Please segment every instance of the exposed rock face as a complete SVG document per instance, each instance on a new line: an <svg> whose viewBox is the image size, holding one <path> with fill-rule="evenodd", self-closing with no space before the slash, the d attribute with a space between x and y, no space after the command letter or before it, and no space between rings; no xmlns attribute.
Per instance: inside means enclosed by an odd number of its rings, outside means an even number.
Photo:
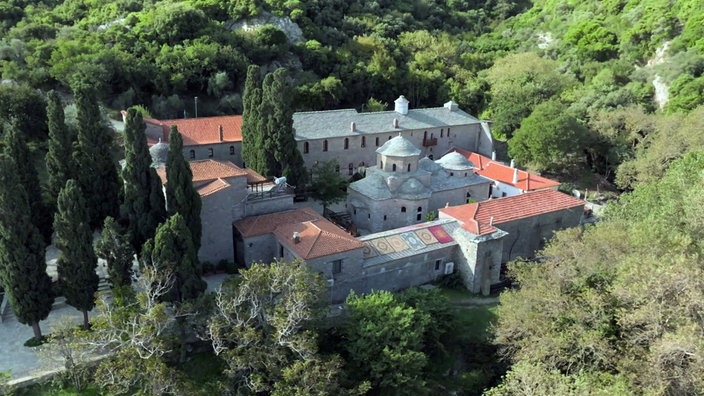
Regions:
<svg viewBox="0 0 704 396"><path fill-rule="evenodd" d="M230 29L241 29L247 31L255 30L265 25L273 25L285 33L290 43L295 44L305 41L302 31L298 25L289 18L284 18L275 16L267 12L263 12L262 14L256 17L237 21L230 23L227 27Z"/></svg>

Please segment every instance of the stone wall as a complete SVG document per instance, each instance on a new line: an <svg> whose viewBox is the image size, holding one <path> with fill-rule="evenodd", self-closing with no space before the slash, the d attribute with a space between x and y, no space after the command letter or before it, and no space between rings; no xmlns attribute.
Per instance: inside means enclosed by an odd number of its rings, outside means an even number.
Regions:
<svg viewBox="0 0 704 396"><path fill-rule="evenodd" d="M491 284L498 283L500 279L501 255L505 234L500 231L491 235L478 237L459 228L452 235L458 243L458 248L455 253L454 257L456 269L460 275L466 288L471 292L476 293L489 294Z"/></svg>
<svg viewBox="0 0 704 396"><path fill-rule="evenodd" d="M229 161L240 167L244 167L241 156L241 142L225 142L208 145L184 146L183 151L184 158L188 160L194 160L211 159L223 161ZM212 148L212 157L210 152Z"/></svg>

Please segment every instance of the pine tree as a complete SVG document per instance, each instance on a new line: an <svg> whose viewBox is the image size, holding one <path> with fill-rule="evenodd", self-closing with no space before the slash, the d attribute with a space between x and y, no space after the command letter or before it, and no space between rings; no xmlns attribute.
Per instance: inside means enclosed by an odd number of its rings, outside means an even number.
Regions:
<svg viewBox="0 0 704 396"><path fill-rule="evenodd" d="M152 237L159 223L163 221L165 216L165 211L162 200L160 207L152 208L152 200L153 178L158 177L155 172L151 172L151 157L149 152L145 132L145 126L141 114L134 109L128 109L124 135L125 139L125 166L121 173L124 184L123 202L121 206L121 214L127 225L127 231L130 241L135 249L140 248L146 240Z"/></svg>
<svg viewBox="0 0 704 396"><path fill-rule="evenodd" d="M88 328L88 313L95 305L94 296L98 288L99 279L96 273L97 260L92 243L92 233L89 223L89 216L85 199L76 182L72 178L61 191L57 200L57 211L54 217L54 228L56 232L55 244L60 251L57 266L62 291L68 304L83 312L84 320L84 328Z"/></svg>
<svg viewBox="0 0 704 396"><path fill-rule="evenodd" d="M192 238L184 218L177 212L164 223L158 227L155 237L145 243L142 257L149 264L154 265L162 275L166 274L174 281L171 290L165 298L169 301L176 301L181 302L195 298L201 295L207 286L201 277L201 272L197 258L197 251L192 242Z"/></svg>
<svg viewBox="0 0 704 396"><path fill-rule="evenodd" d="M113 156L113 131L103 122L95 93L92 88L80 83L74 89L76 101L78 125L78 150L74 153L77 169L77 181L85 197L90 216L90 223L92 227L96 228L103 224L104 217L115 216L119 213L119 194L120 184L118 178L116 163Z"/></svg>
<svg viewBox="0 0 704 396"><path fill-rule="evenodd" d="M48 100L47 111L49 136L48 145L48 151L46 155L46 165L48 176L47 194L50 205L54 207L60 191L65 185L67 180L75 177L75 169L73 161L73 144L75 137L68 128L65 122L64 112L60 97L55 91L48 92Z"/></svg>
<svg viewBox="0 0 704 396"><path fill-rule="evenodd" d="M97 257L105 260L107 264L107 268L110 281L113 288L117 288L131 284L131 276L135 252L128 240L126 236L122 234L116 221L111 217L107 217L104 223L101 238L96 244L95 249Z"/></svg>
<svg viewBox="0 0 704 396"><path fill-rule="evenodd" d="M200 249L202 230L200 214L202 205L200 197L198 193L195 189L192 182L192 174L188 163L183 156L175 155L169 155L166 169L167 181L166 192L168 208L168 213L172 215L177 213L181 215L191 234L196 253ZM169 141L169 153L181 153L183 145L182 137L174 125L172 126Z"/></svg>
<svg viewBox="0 0 704 396"><path fill-rule="evenodd" d="M261 117L260 110L262 97L260 73L260 68L256 65L250 65L247 70L247 75L243 95L242 141L242 158L245 165L249 168L261 173L264 171L262 159L263 148L262 147L262 137L260 129Z"/></svg>
<svg viewBox="0 0 704 396"><path fill-rule="evenodd" d="M31 222L29 202L26 192L20 182L13 160L4 154L0 154L0 280L14 314L21 323L31 325L36 339L42 338L39 322L47 317L52 307L53 299L51 288L51 280L46 272L45 245L38 230Z"/></svg>
<svg viewBox="0 0 704 396"><path fill-rule="evenodd" d="M40 232L45 242L49 241L52 233L51 222L45 205L42 198L41 188L37 172L23 132L17 129L16 125L12 124L7 129L5 135L5 153L14 161L14 168L19 178L20 183L24 188L26 192L30 209L32 223Z"/></svg>

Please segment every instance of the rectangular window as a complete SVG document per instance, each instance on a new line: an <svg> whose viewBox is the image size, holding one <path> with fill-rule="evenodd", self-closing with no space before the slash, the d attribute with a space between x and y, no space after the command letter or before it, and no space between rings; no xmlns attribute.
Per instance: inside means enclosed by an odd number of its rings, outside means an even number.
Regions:
<svg viewBox="0 0 704 396"><path fill-rule="evenodd" d="M436 260L435 261L435 271L440 270L441 264L442 264L442 260L440 259Z"/></svg>
<svg viewBox="0 0 704 396"><path fill-rule="evenodd" d="M209 148L208 151L208 155L211 159L214 155L214 153L212 148Z"/></svg>
<svg viewBox="0 0 704 396"><path fill-rule="evenodd" d="M376 137L375 140L375 144L378 148L379 144L379 137Z"/></svg>
<svg viewBox="0 0 704 396"><path fill-rule="evenodd" d="M342 260L340 259L341 260L336 260L332 261L332 273L334 274L338 274L342 272Z"/></svg>

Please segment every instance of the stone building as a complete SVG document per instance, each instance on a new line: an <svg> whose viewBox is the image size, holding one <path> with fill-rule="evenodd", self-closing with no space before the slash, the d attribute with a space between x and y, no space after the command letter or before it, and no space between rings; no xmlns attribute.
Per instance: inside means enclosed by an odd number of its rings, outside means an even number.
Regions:
<svg viewBox="0 0 704 396"><path fill-rule="evenodd" d="M487 155L493 151L493 140L488 123L477 119L458 108L457 104L451 101L446 103L443 107L419 109L409 109L408 101L401 95L395 102L395 111L387 111L360 113L353 109L293 113L293 124L296 142L308 169L318 163L333 160L338 162L340 172L351 176L359 167L367 167L375 165L377 158L376 150L386 142L399 134L410 141L414 146L421 147L420 156L438 157L453 147L460 147Z"/></svg>
<svg viewBox="0 0 704 396"><path fill-rule="evenodd" d="M450 153L435 162L427 157L420 159L422 150L414 146L410 140L399 134L376 149L377 157L375 161L377 165L366 169L366 176L362 179L352 183L348 186L347 208L353 224L359 229L369 232L378 232L424 222L428 214L448 205L457 205L473 200L488 199L491 181L475 174L473 170L474 165L459 153Z"/></svg>

